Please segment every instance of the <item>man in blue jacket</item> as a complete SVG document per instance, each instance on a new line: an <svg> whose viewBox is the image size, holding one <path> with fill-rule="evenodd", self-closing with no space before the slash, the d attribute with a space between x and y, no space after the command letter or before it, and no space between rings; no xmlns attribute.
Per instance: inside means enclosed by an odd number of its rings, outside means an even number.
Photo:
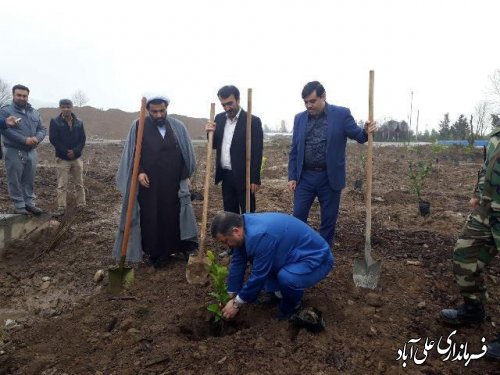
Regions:
<svg viewBox="0 0 500 375"><path fill-rule="evenodd" d="M264 288L269 292L274 292L280 297L279 310L275 318L282 320L288 318L299 310L305 289L313 286L326 277L333 267L334 259L328 245L320 235L301 221L289 215L278 213L237 214L229 212L219 212L212 221L211 234L217 240L233 249L228 280L228 290L232 298L223 309L223 316L227 319L233 318L244 304L254 302L260 291ZM252 262L251 274L244 284L244 277L248 262Z"/></svg>
<svg viewBox="0 0 500 375"><path fill-rule="evenodd" d="M11 104L0 108L0 117L4 117L14 116L20 120L18 126L0 130L5 148L5 166L7 174L9 196L14 204L16 214L29 214L40 215L43 211L35 205L34 183L37 161L37 153L36 149L38 145L45 137L46 131L39 113L28 103L28 99L30 91L28 87L21 85L15 85L12 89L13 100Z"/></svg>
<svg viewBox="0 0 500 375"><path fill-rule="evenodd" d="M347 137L361 143L368 141L368 133L377 131L376 122L366 122L363 129L356 124L348 108L328 104L324 87L317 80L306 84L301 93L307 110L295 116L292 142L289 156L288 173L288 186L294 193L294 202L293 215L299 219L307 223L310 207L317 196L320 204L321 223L319 233L331 246L335 233L335 228L339 207L341 191L345 186L345 152Z"/></svg>

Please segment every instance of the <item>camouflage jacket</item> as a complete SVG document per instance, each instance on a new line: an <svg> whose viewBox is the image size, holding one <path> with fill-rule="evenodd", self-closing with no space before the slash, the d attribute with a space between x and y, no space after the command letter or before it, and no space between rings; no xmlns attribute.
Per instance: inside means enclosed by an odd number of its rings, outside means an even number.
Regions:
<svg viewBox="0 0 500 375"><path fill-rule="evenodd" d="M494 201L500 203L500 127L496 127L490 135L490 139L487 146L486 153L486 158L483 165L478 173L478 181L474 193L474 195L482 201Z"/></svg>

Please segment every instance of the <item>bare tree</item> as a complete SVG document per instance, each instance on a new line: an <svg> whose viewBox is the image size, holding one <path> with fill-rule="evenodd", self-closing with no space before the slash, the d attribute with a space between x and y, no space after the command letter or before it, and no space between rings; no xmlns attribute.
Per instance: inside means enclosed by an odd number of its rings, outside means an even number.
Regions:
<svg viewBox="0 0 500 375"><path fill-rule="evenodd" d="M84 106L89 100L88 96L80 89L77 89L79 90L75 91L72 97L73 102L75 106L80 107Z"/></svg>
<svg viewBox="0 0 500 375"><path fill-rule="evenodd" d="M490 76L490 80L491 82L493 95L495 95L497 103L499 103L500 105L500 69L498 69Z"/></svg>
<svg viewBox="0 0 500 375"><path fill-rule="evenodd" d="M0 107L2 107L10 103L12 99L11 91L10 86L7 82L0 78Z"/></svg>
<svg viewBox="0 0 500 375"><path fill-rule="evenodd" d="M487 126L487 121L490 117L490 103L486 100L481 100L476 106L474 112L475 121L476 125L475 126L475 130L471 120L471 132L477 134L476 138L484 137L484 136L488 129Z"/></svg>

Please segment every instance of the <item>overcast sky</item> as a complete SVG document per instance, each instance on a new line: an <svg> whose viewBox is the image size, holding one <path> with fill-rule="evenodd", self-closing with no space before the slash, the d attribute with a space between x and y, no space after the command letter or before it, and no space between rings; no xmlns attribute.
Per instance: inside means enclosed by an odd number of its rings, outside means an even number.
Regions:
<svg viewBox="0 0 500 375"><path fill-rule="evenodd" d="M305 109L299 92L307 81L318 80L324 84L330 103L349 107L357 120L367 118L368 70L375 69L375 118L382 119L388 117L409 120L411 94L413 90L413 127L420 110L419 130L436 126L446 111L453 121L459 113L470 114L488 92L490 74L500 67L499 28L500 0L374 0L254 1L200 0L166 1L55 1L25 0L21 2L3 2L1 6L0 37L2 48L0 60L0 77L11 84L20 83L30 86L32 98L55 104L62 97L70 97L75 90L82 89L90 99L89 105L101 108L118 108L128 111L138 111L142 93L152 91L166 92L172 99L168 112L197 117L208 117L211 101L217 101L216 92L224 84L235 84L242 93L242 105L246 109L247 89L253 88L253 112L272 128L277 128L282 118L291 130L294 114Z"/></svg>

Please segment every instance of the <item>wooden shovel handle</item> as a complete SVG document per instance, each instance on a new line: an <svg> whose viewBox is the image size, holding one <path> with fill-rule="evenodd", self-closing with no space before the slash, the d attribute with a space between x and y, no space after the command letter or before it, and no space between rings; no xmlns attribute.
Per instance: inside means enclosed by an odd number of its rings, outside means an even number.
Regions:
<svg viewBox="0 0 500 375"><path fill-rule="evenodd" d="M368 133L368 146L366 162L366 223L365 238L365 242L369 243L371 236L371 206L372 184L372 160L373 138L373 133ZM369 108L368 121L373 121L374 117L374 72L372 69L369 73Z"/></svg>
<svg viewBox="0 0 500 375"><path fill-rule="evenodd" d="M203 259L205 255L205 247L207 228L208 204L209 191L212 162L213 140L213 131L209 131L208 134L207 152L206 165L206 169L204 185L203 202L202 217L202 221L200 233L200 239L199 250L198 255L200 259ZM215 117L215 103L211 103L210 117L210 121L213 122Z"/></svg>
<svg viewBox="0 0 500 375"><path fill-rule="evenodd" d="M252 120L251 122L252 110L252 90L250 87L248 91L247 119L246 120L246 207L246 213L249 213L251 209L250 206L250 199L251 193L250 181L251 149L251 126Z"/></svg>
<svg viewBox="0 0 500 375"><path fill-rule="evenodd" d="M130 184L127 209L125 225L121 251L121 257L120 261L121 265L125 262L131 227L132 214L135 203L138 182L139 166L141 156L146 110L146 98L143 96L141 103L141 107L134 154L134 161L132 175Z"/></svg>

